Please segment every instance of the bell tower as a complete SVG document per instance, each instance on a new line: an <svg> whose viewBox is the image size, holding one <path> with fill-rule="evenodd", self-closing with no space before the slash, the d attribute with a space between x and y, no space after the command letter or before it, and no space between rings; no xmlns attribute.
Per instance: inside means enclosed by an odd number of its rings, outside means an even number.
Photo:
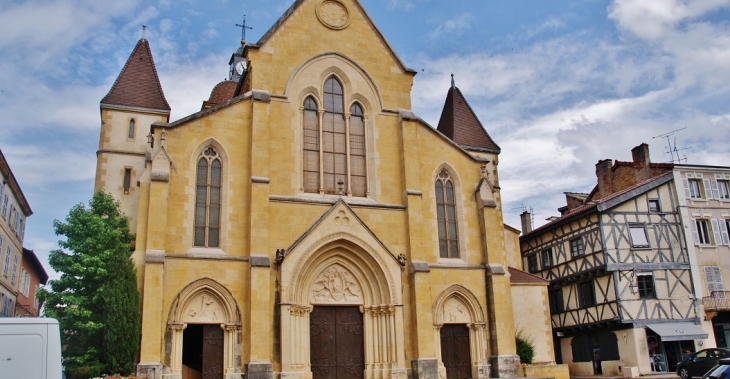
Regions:
<svg viewBox="0 0 730 379"><path fill-rule="evenodd" d="M137 43L109 92L100 102L101 124L94 192L103 189L121 203L121 209L128 218L132 232L136 230L136 217L139 195L137 183L145 168L148 145L153 141L148 141L151 124L155 122L169 122L170 107L164 95L155 66L148 41L145 37L143 28L143 36Z"/></svg>

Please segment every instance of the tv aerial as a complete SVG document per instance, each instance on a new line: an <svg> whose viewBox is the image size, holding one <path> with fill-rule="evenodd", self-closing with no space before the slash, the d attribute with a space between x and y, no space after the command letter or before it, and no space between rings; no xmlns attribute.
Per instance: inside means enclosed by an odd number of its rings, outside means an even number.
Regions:
<svg viewBox="0 0 730 379"><path fill-rule="evenodd" d="M687 159L685 154L680 155L680 151L687 150L691 149L691 147L683 148L677 148L677 145L675 133L682 130L686 129L686 127L678 129L656 136L652 137L652 139L661 138L666 138L667 144L663 152L665 155L670 154L670 162L677 164L686 163ZM672 142L671 137L674 137Z"/></svg>

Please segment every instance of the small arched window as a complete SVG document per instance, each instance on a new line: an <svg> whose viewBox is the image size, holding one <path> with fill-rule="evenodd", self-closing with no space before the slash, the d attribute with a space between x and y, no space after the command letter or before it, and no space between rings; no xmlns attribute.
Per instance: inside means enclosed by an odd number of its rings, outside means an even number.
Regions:
<svg viewBox="0 0 730 379"><path fill-rule="evenodd" d="M221 160L216 150L212 146L208 146L202 153L197 165L196 184L195 218L194 225L194 245L201 247L219 247L220 221L221 193L221 181L222 165Z"/></svg>
<svg viewBox="0 0 730 379"><path fill-rule="evenodd" d="M435 183L439 244L440 258L459 258L457 222L455 206L454 186L449 174L446 170L441 170Z"/></svg>
<svg viewBox="0 0 730 379"><path fill-rule="evenodd" d="M135 121L136 120L132 119L129 121L128 134L128 138L134 138L135 136Z"/></svg>
<svg viewBox="0 0 730 379"><path fill-rule="evenodd" d="M318 192L328 194L338 194L342 190L349 195L360 196L367 196L367 184L365 118L362 105L355 103L351 106L348 115L345 111L345 96L341 82L335 76L331 76L325 81L323 95L323 111L320 118L316 102L310 95L304 100L303 109L303 188L305 192Z"/></svg>

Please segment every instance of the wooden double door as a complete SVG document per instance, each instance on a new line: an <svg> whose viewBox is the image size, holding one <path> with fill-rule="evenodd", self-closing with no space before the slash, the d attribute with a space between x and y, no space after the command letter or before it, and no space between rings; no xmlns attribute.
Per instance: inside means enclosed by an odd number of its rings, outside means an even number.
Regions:
<svg viewBox="0 0 730 379"><path fill-rule="evenodd" d="M354 379L363 378L365 369L364 354L363 319L358 306L315 306L310 315L310 356L313 378L320 379Z"/></svg>
<svg viewBox="0 0 730 379"><path fill-rule="evenodd" d="M465 324L444 324L441 328L440 334L441 346L441 353L442 361L446 369L447 379L459 379L472 377L471 366L469 329Z"/></svg>

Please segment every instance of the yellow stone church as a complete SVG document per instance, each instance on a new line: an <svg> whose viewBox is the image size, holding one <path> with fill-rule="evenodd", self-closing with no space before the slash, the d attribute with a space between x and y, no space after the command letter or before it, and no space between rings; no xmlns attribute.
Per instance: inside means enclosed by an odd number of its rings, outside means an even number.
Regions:
<svg viewBox="0 0 730 379"><path fill-rule="evenodd" d="M173 122L146 38L140 39L108 94L101 101L101 128L95 186L117 197L136 234L134 258L142 300L142 331L138 375L149 379L246 378L397 378L402 379L515 377L519 360L515 348L516 321L523 317L538 342L542 361L555 364L546 298L547 281L527 280L538 291L513 301L512 287L520 284L509 265L519 268L519 252L505 239L497 168L500 148L490 137L452 81L437 128L430 126L412 112L410 92L416 72L403 64L357 0L297 0L256 44L246 43L230 58L231 78L217 85L199 112Z"/></svg>

